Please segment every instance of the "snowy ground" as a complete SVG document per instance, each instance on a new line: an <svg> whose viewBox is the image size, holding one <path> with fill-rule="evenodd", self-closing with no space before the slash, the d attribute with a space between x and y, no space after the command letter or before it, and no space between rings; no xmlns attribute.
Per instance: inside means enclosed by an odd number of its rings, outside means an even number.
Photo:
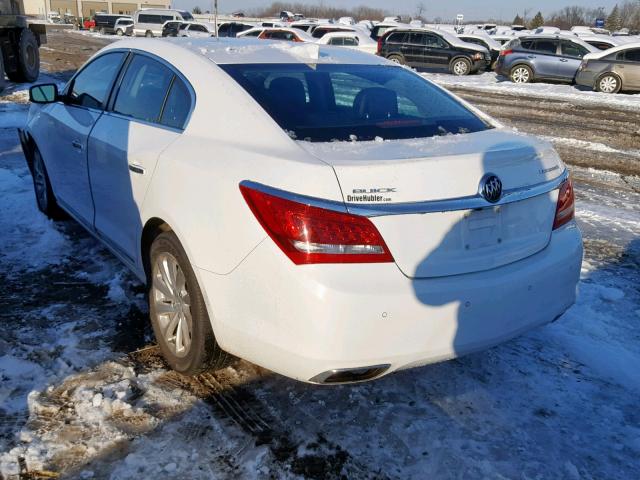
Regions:
<svg viewBox="0 0 640 480"><path fill-rule="evenodd" d="M295 382L241 361L222 371L188 380L167 370L157 356L147 323L143 287L103 248L72 221L50 222L37 212L30 179L14 128L25 120L24 92L14 91L0 98L0 279L4 286L0 301L4 331L0 339L0 471L5 478L17 478L21 470L43 475L53 471L65 478L341 478L410 478L625 479L640 478L640 370L640 178L628 175L573 166L578 198L577 216L586 240L579 300L559 321L491 350L452 361L403 372L363 385L321 388ZM583 157L603 153L568 145ZM602 140L603 145L627 153L630 148ZM638 162L632 154L620 161Z"/></svg>
<svg viewBox="0 0 640 480"><path fill-rule="evenodd" d="M515 84L505 77L500 76L493 72L487 72L479 74L461 77L445 73L423 73L425 77L445 87L459 87L471 89L477 92L485 92L498 93L550 100L572 101L579 104L600 105L611 108L640 110L640 94L624 94L611 95L592 91L586 87L564 84L545 83Z"/></svg>

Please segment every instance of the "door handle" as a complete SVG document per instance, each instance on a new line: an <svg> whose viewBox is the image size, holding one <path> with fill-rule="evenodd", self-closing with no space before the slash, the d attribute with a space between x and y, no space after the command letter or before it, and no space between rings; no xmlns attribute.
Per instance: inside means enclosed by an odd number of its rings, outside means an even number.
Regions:
<svg viewBox="0 0 640 480"><path fill-rule="evenodd" d="M76 149L80 151L82 151L84 148L81 142L77 140L73 140L71 143L72 146Z"/></svg>
<svg viewBox="0 0 640 480"><path fill-rule="evenodd" d="M132 164L134 163L130 164L129 165L128 169L134 173L140 174L144 174L145 172L145 168L137 164Z"/></svg>
<svg viewBox="0 0 640 480"><path fill-rule="evenodd" d="M560 59L560 63L561 62L565 63L569 61L568 59Z"/></svg>

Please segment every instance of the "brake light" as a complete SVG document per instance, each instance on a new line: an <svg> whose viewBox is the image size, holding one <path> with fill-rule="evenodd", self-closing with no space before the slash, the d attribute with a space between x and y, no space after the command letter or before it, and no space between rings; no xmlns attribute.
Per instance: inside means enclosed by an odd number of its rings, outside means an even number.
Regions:
<svg viewBox="0 0 640 480"><path fill-rule="evenodd" d="M575 218L575 205L574 192L571 179L566 179L560 186L556 210L553 228L554 230L564 225Z"/></svg>
<svg viewBox="0 0 640 480"><path fill-rule="evenodd" d="M377 54L380 55L382 51L382 44L383 38L381 35L377 40Z"/></svg>
<svg viewBox="0 0 640 480"><path fill-rule="evenodd" d="M506 56L511 54L515 52L511 49L506 49L508 50L501 50L499 55L502 57L506 57Z"/></svg>
<svg viewBox="0 0 640 480"><path fill-rule="evenodd" d="M263 192L240 184L242 195L255 216L265 230L282 251L296 264L341 263L376 263L393 262L393 257L378 230L368 218L307 205Z"/></svg>

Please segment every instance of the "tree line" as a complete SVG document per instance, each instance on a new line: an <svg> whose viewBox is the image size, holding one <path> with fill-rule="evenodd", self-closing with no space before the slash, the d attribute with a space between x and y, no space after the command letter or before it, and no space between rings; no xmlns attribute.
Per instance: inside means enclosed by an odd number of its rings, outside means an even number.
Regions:
<svg viewBox="0 0 640 480"><path fill-rule="evenodd" d="M573 26L583 25L594 26L596 19L605 19L605 28L615 32L625 27L632 31L640 31L640 0L626 0L622 3L618 4L609 12L602 7L596 8L583 7L578 5L565 7L545 17L539 10L534 16L517 14L512 24L525 26L532 29L542 26L553 26L563 29L569 29ZM363 6L351 8L343 8L324 5L324 1L320 0L316 5L309 5L301 3L276 1L269 6L253 10L246 13L256 17L278 17L281 11L289 11L295 13L301 13L310 18L323 18L336 19L342 17L353 17L356 21L363 20L381 20L390 14L385 10ZM425 6L424 2L418 2L415 15L402 15L403 20L418 18L427 22L444 23L453 23L453 19L448 21L441 18L429 19L429 8ZM194 13L202 13L201 7L194 7ZM531 8L524 11L530 12Z"/></svg>

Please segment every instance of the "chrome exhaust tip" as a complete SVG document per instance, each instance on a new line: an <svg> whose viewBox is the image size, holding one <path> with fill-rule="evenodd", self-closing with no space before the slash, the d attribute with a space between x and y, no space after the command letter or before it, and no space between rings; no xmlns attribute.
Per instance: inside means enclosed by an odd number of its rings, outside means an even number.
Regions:
<svg viewBox="0 0 640 480"><path fill-rule="evenodd" d="M355 368L334 369L323 372L309 379L309 382L319 384L344 384L361 382L373 379L380 376L389 369L390 364L381 364L383 365L378 365Z"/></svg>

